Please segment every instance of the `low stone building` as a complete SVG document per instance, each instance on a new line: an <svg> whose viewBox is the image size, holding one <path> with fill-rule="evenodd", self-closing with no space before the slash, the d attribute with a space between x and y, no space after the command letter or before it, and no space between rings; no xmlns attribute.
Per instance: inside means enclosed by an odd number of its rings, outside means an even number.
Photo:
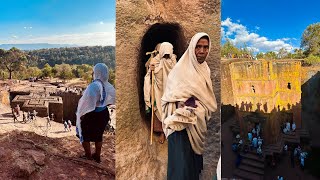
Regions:
<svg viewBox="0 0 320 180"><path fill-rule="evenodd" d="M37 113L38 111L37 116L41 117L45 117L50 116L51 118L51 114L54 114L54 121L58 122L62 122L63 120L63 102L61 97L57 96L52 96L45 94L41 95L33 93L32 93L28 95L16 95L12 101L11 102L11 107L15 107L19 105L21 110L27 112L32 112L34 109Z"/></svg>

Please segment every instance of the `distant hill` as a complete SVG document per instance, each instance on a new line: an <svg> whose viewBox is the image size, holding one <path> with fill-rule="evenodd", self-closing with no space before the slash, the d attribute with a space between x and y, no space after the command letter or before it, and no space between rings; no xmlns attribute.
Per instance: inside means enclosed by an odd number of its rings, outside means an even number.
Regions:
<svg viewBox="0 0 320 180"><path fill-rule="evenodd" d="M56 64L61 64L63 63L72 65L76 64L77 65L85 64L94 65L98 63L104 63L112 69L115 69L115 46L86 46L84 47L70 47L60 48L40 49L36 50L26 51L30 56L35 57L32 63L31 61L30 64L32 66L37 66L41 69L47 62L50 66L54 66Z"/></svg>
<svg viewBox="0 0 320 180"><path fill-rule="evenodd" d="M5 49L7 50L13 48L11 47L15 47L22 50L28 50L45 49L53 48L68 47L78 47L78 45L72 44L57 44L41 43L34 43L30 44L0 44L0 49Z"/></svg>

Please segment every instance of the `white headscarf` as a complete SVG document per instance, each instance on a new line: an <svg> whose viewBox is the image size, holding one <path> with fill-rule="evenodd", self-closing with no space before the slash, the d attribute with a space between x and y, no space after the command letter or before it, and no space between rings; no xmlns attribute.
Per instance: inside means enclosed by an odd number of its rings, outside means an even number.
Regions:
<svg viewBox="0 0 320 180"><path fill-rule="evenodd" d="M207 33L198 33L192 37L192 38L188 48L178 62L171 71L168 77L165 91L162 97L162 111L163 113L162 120L166 126L165 132L167 137L176 130L186 129L193 149L198 154L202 154L204 145L205 135L207 130L206 121L210 120L211 115L217 108L216 98L214 97L212 82L210 76L210 70L206 61L200 64L197 60L195 53L195 49L198 42L201 38L207 36L209 39L209 47L211 47L210 39ZM176 116L172 113L176 113L174 102L185 102L192 96L196 98L196 102L198 106L194 112L197 117L195 121L185 121L183 122Z"/></svg>
<svg viewBox="0 0 320 180"><path fill-rule="evenodd" d="M217 105L215 97L213 93L213 89L212 82L210 76L210 70L205 60L202 64L198 63L195 53L195 48L197 43L202 37L207 36L209 39L209 47L211 47L211 43L208 34L204 33L198 33L192 37L192 38L188 48L178 62L171 71L168 77L165 93L161 99L166 102L170 102L185 101L192 96L194 96L198 99L205 104L209 111L213 112L217 109Z"/></svg>
<svg viewBox="0 0 320 180"><path fill-rule="evenodd" d="M171 43L167 42L163 42L163 44L162 42L160 46L159 53L160 57L162 58L165 56L163 55L169 54L171 59L173 55L173 45Z"/></svg>
<svg viewBox="0 0 320 180"><path fill-rule="evenodd" d="M115 102L115 90L113 86L108 82L109 76L109 71L107 66L103 63L99 63L94 66L94 81L87 87L79 101L76 114L77 118L76 123L78 131L78 135L80 136L80 142L82 142L83 141L81 128L81 121L80 117L88 113L93 111L98 107L103 107L110 104L114 104ZM103 87L104 85L105 93L105 99L104 101L103 91Z"/></svg>

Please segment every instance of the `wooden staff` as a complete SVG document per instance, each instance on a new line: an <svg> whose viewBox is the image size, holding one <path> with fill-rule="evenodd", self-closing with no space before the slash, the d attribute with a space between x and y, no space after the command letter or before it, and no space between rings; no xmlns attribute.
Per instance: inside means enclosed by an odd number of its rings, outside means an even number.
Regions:
<svg viewBox="0 0 320 180"><path fill-rule="evenodd" d="M151 86L152 84L151 89L151 108L152 112L151 116L152 114L151 119L151 125L150 140L150 145L152 145L153 139L153 132L154 116L154 72L152 69L151 74L151 80L152 82Z"/></svg>

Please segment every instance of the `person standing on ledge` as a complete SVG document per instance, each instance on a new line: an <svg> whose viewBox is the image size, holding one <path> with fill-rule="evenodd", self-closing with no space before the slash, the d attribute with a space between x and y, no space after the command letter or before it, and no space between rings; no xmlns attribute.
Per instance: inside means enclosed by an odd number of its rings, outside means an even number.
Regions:
<svg viewBox="0 0 320 180"><path fill-rule="evenodd" d="M165 126L165 133L168 140L168 157L167 180L197 180L203 168L203 158L202 156L204 149L205 136L207 132L207 122L211 118L211 114L217 110L217 104L213 89L212 81L210 75L210 70L207 64L206 59L208 55L210 47L210 39L208 34L204 33L197 33L192 38L188 48L175 66L171 71L168 77L165 91L162 100L162 109L163 113L162 120Z"/></svg>
<svg viewBox="0 0 320 180"><path fill-rule="evenodd" d="M80 157L91 160L92 159L99 163L101 162L100 157L102 145L102 141L103 133L108 122L110 118L107 106L115 103L115 90L113 86L108 82L109 76L109 71L107 66L103 63L99 63L94 66L93 73L94 81L87 87L79 101L76 114L77 118L76 122L76 126L77 136L79 137L85 152L85 155ZM90 142L95 142L95 153L91 154Z"/></svg>

